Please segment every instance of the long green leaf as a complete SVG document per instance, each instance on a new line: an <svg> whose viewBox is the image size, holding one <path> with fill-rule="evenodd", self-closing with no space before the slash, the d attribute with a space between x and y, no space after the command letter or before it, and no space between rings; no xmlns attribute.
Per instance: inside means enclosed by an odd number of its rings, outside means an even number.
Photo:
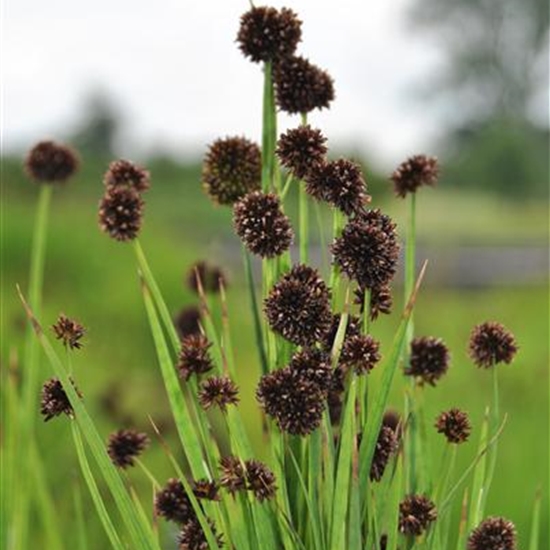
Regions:
<svg viewBox="0 0 550 550"><path fill-rule="evenodd" d="M536 493L533 509L531 528L529 543L529 550L539 550L540 530L540 516L541 504L542 496L540 490Z"/></svg>

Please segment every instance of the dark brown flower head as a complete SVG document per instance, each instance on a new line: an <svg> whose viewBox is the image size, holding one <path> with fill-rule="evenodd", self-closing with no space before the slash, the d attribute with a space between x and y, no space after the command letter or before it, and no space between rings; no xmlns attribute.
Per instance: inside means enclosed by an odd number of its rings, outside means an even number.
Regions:
<svg viewBox="0 0 550 550"><path fill-rule="evenodd" d="M243 54L254 62L262 62L272 61L292 55L301 39L301 22L293 11L287 8L283 8L279 11L272 7L252 7L252 8L241 16L240 26L237 38L239 47Z"/></svg>
<svg viewBox="0 0 550 550"><path fill-rule="evenodd" d="M124 469L130 466L134 466L134 458L138 457L145 449L149 444L149 439L145 433L140 433L134 430L121 429L111 434L108 441L107 450L112 462L116 466Z"/></svg>
<svg viewBox="0 0 550 550"><path fill-rule="evenodd" d="M215 265L211 265L205 261L197 261L189 270L186 277L187 286L194 292L198 294L199 292L197 277L199 278L202 288L205 293L220 293L220 285L226 287L227 279L223 270L219 267Z"/></svg>
<svg viewBox="0 0 550 550"><path fill-rule="evenodd" d="M419 187L424 185L435 186L437 182L439 171L438 163L436 158L423 155L415 155L403 162L393 173L390 178L394 185L394 189L397 196L404 197L409 193L415 193Z"/></svg>
<svg viewBox="0 0 550 550"><path fill-rule="evenodd" d="M342 349L340 356L340 364L345 368L353 368L358 375L367 374L376 366L380 359L379 346L379 342L369 335L355 335L345 340Z"/></svg>
<svg viewBox="0 0 550 550"><path fill-rule="evenodd" d="M503 362L507 364L511 363L518 350L517 342L513 334L501 324L497 322L485 322L475 327L471 332L469 346L469 353L471 358L478 367L490 368L499 363Z"/></svg>
<svg viewBox="0 0 550 550"><path fill-rule="evenodd" d="M232 494L246 489L246 479L245 470L242 462L236 456L225 456L220 461L220 465L221 473L219 481L221 486L228 490Z"/></svg>
<svg viewBox="0 0 550 550"><path fill-rule="evenodd" d="M262 376L256 394L258 400L265 413L273 418L281 430L294 435L307 435L315 430L320 425L326 404L327 391L323 390L316 382L305 377L300 371L287 366Z"/></svg>
<svg viewBox="0 0 550 550"><path fill-rule="evenodd" d="M371 209L369 210L363 210L357 214L362 222L368 224L366 225L374 226L382 230L388 237L391 241L397 241L396 223L387 215L382 213L381 209Z"/></svg>
<svg viewBox="0 0 550 550"><path fill-rule="evenodd" d="M115 187L131 188L140 193L146 191L150 188L150 175L148 171L130 161L121 159L116 161L111 162L104 176L104 184L108 190Z"/></svg>
<svg viewBox="0 0 550 550"><path fill-rule="evenodd" d="M398 445L398 440L395 431L390 427L382 425L377 440L370 470L370 477L371 481L380 481L383 475L387 465L392 455L396 452Z"/></svg>
<svg viewBox="0 0 550 550"><path fill-rule="evenodd" d="M341 320L341 314L331 314L331 324L321 343L323 348L327 353L331 353ZM356 315L349 315L347 321L344 338L344 342L353 336L360 335L361 333L361 320Z"/></svg>
<svg viewBox="0 0 550 550"><path fill-rule="evenodd" d="M206 479L202 479L193 482L193 492L196 498L204 500L215 501L220 501L219 489L218 485L215 481L211 481Z"/></svg>
<svg viewBox="0 0 550 550"><path fill-rule="evenodd" d="M279 139L276 152L282 165L288 169L294 177L301 180L305 178L310 174L322 168L325 161L325 156L327 152L326 139L319 129L314 129L309 125L303 125L296 128L292 129L281 135Z"/></svg>
<svg viewBox="0 0 550 550"><path fill-rule="evenodd" d="M330 357L327 353L315 348L308 348L295 353L290 361L289 366L300 378L308 382L312 382L318 386L321 391L326 392L330 389L332 382L332 370Z"/></svg>
<svg viewBox="0 0 550 550"><path fill-rule="evenodd" d="M178 537L179 550L210 550L210 547L203 529L197 518L195 518L185 523ZM216 546L219 548L223 548L223 538L222 534L217 533L214 523L210 518L206 518L216 542Z"/></svg>
<svg viewBox="0 0 550 550"><path fill-rule="evenodd" d="M274 285L264 303L264 308L270 328L288 340L298 345L307 346L322 340L330 327L332 317L330 309L330 291L316 270L303 264L296 265Z"/></svg>
<svg viewBox="0 0 550 550"><path fill-rule="evenodd" d="M219 377L211 377L202 382L199 391L198 398L201 405L204 409L208 409L213 406L217 406L224 412L228 405L234 405L238 403L239 399L239 390L235 383L225 376Z"/></svg>
<svg viewBox="0 0 550 550"><path fill-rule="evenodd" d="M409 365L405 370L405 374L417 378L420 384L426 383L435 386L437 381L446 373L449 367L450 359L450 354L448 349L442 339L433 337L417 337L411 342L410 361Z"/></svg>
<svg viewBox="0 0 550 550"><path fill-rule="evenodd" d="M41 398L41 413L44 417L45 422L64 413L65 414L72 418L74 416L74 412L69 400L61 383L57 378L53 378L46 381L42 387ZM71 380L76 391L80 398L82 395Z"/></svg>
<svg viewBox="0 0 550 550"><path fill-rule="evenodd" d="M471 431L471 425L467 413L464 412L456 408L453 408L448 411L441 413L436 420L435 426L438 432L444 434L448 442L458 444L467 441Z"/></svg>
<svg viewBox="0 0 550 550"><path fill-rule="evenodd" d="M269 193L265 194L259 191L255 191L245 196L234 205L233 218L235 232L249 251L264 258L270 258L280 255L288 250L293 239L293 233L289 218L282 212L280 200L275 194Z"/></svg>
<svg viewBox="0 0 550 550"><path fill-rule="evenodd" d="M359 218L350 221L344 228L340 237L335 240L332 246L334 261L350 279L355 279L361 288L377 288L388 284L395 274L399 250L399 246L394 234L389 234L377 225Z"/></svg>
<svg viewBox="0 0 550 550"><path fill-rule="evenodd" d="M473 530L468 539L467 546L467 550L516 550L517 546L516 537L516 528L512 522L502 517L489 517L483 521L477 528Z"/></svg>
<svg viewBox="0 0 550 550"><path fill-rule="evenodd" d="M392 429L396 435L398 439L400 438L402 429L402 420L401 416L397 411L390 409L385 412L383 416L382 423L383 426L386 426Z"/></svg>
<svg viewBox="0 0 550 550"><path fill-rule="evenodd" d="M181 378L188 380L194 374L199 376L208 372L214 367L210 356L209 349L212 345L204 335L200 334L193 334L182 338L182 345L177 366Z"/></svg>
<svg viewBox="0 0 550 550"><path fill-rule="evenodd" d="M99 223L101 230L108 234L112 238L119 241L129 241L136 238L140 229L142 220L144 203L138 192L130 188L118 187L114 187L107 191L100 202L99 207Z"/></svg>
<svg viewBox="0 0 550 550"><path fill-rule="evenodd" d="M60 314L56 322L52 327L53 330L57 339L62 340L63 345L72 349L79 349L83 346L80 341L86 332L83 326L77 321L73 319L70 319L63 314Z"/></svg>
<svg viewBox="0 0 550 550"><path fill-rule="evenodd" d="M206 193L215 203L224 205L232 204L248 193L260 189L261 175L261 155L260 148L253 141L240 137L230 137L216 140L210 145L203 164L202 179L202 184Z"/></svg>
<svg viewBox="0 0 550 550"><path fill-rule="evenodd" d="M390 314L393 303L390 285L385 285L380 287L375 287L370 290L370 319L373 321L377 319L380 314ZM355 298L354 303L360 306L360 312L363 313L364 309L365 291L362 287L355 290Z"/></svg>
<svg viewBox="0 0 550 550"><path fill-rule="evenodd" d="M194 306L189 306L182 309L177 315L174 321L175 323L176 329L181 339L187 336L201 334L200 323L201 317L200 310Z"/></svg>
<svg viewBox="0 0 550 550"><path fill-rule="evenodd" d="M172 477L160 491L156 493L155 500L155 510L157 515L179 524L184 524L191 520L195 519L195 514L189 498L181 481Z"/></svg>
<svg viewBox="0 0 550 550"><path fill-rule="evenodd" d="M25 160L25 167L28 174L31 178L38 182L47 184L64 182L70 178L77 170L79 162L77 153L72 149L64 145L51 141L43 141L36 144L28 153Z"/></svg>
<svg viewBox="0 0 550 550"><path fill-rule="evenodd" d="M410 536L419 536L430 526L428 525L437 519L437 511L434 503L427 497L423 495L409 495L399 504L399 530L402 534Z"/></svg>
<svg viewBox="0 0 550 550"><path fill-rule="evenodd" d="M290 114L307 113L315 109L328 108L330 103L334 98L334 85L333 80L327 72L314 65L304 58L297 56L292 56L281 60L276 66L274 73L276 103L280 109Z"/></svg>
<svg viewBox="0 0 550 550"><path fill-rule="evenodd" d="M248 490L252 491L257 500L261 502L264 500L273 498L276 492L276 479L275 475L266 465L259 461L254 459L245 461L246 476L247 486Z"/></svg>
<svg viewBox="0 0 550 550"><path fill-rule="evenodd" d="M323 164L318 170L311 172L307 179L306 189L309 194L318 200L325 201L342 211L348 216L361 211L371 198L366 192L367 187L359 165L347 159L340 159Z"/></svg>

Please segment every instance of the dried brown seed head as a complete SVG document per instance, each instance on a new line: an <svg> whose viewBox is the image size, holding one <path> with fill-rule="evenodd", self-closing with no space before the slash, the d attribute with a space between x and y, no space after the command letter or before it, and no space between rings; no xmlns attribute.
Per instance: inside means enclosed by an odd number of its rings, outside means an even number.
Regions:
<svg viewBox="0 0 550 550"><path fill-rule="evenodd" d="M410 361L408 366L404 371L406 375L415 377L422 384L426 383L435 386L437 381L447 372L450 362L450 354L448 349L442 339L433 337L417 337L411 343Z"/></svg>
<svg viewBox="0 0 550 550"><path fill-rule="evenodd" d="M82 346L81 340L87 330L77 321L73 319L70 319L63 314L60 314L56 322L52 327L53 330L57 339L62 340L63 345L72 349L80 349Z"/></svg>
<svg viewBox="0 0 550 550"><path fill-rule="evenodd" d="M369 335L354 335L344 341L340 357L340 364L345 368L353 368L358 375L367 374L374 368L381 358L379 351L380 343Z"/></svg>
<svg viewBox="0 0 550 550"><path fill-rule="evenodd" d="M130 188L140 193L150 189L150 174L146 169L127 160L122 159L111 162L104 176L104 183L107 189L116 188Z"/></svg>
<svg viewBox="0 0 550 550"><path fill-rule="evenodd" d="M183 338L177 367L180 377L187 381L193 374L199 376L208 372L213 368L213 363L209 351L209 349L212 345L204 335L200 334L192 334Z"/></svg>
<svg viewBox="0 0 550 550"><path fill-rule="evenodd" d="M44 416L44 420L48 421L56 416L64 414L72 418L74 415L74 411L72 406L59 379L53 378L46 381L43 385L41 393L41 408L40 412ZM71 380L76 391L79 396L82 397L82 395Z"/></svg>
<svg viewBox="0 0 550 550"><path fill-rule="evenodd" d="M203 529L197 518L194 518L184 524L181 531L178 536L178 550L209 550L210 547ZM212 520L208 517L206 518L216 542L217 549L224 547L222 534L218 533Z"/></svg>
<svg viewBox="0 0 550 550"><path fill-rule="evenodd" d="M508 364L512 362L517 352L518 348L514 335L501 324L496 322L486 322L474 327L471 333L469 344L469 353L471 358L478 367L490 368L499 363L503 362Z"/></svg>
<svg viewBox="0 0 550 550"><path fill-rule="evenodd" d="M459 444L465 442L468 438L471 432L471 425L467 413L464 412L456 408L453 408L448 411L443 412L437 417L435 425L438 432L444 434L449 443Z"/></svg>
<svg viewBox="0 0 550 550"><path fill-rule="evenodd" d="M206 479L202 479L193 482L193 492L195 496L199 499L213 501L220 501L219 489L218 484L214 481Z"/></svg>
<svg viewBox="0 0 550 550"><path fill-rule="evenodd" d="M124 469L130 466L134 466L134 459L140 455L149 444L149 439L145 433L140 433L134 430L121 429L111 434L108 441L107 450L112 462L116 466Z"/></svg>
<svg viewBox="0 0 550 550"><path fill-rule="evenodd" d="M220 467L221 471L220 480L220 485L226 489L232 494L246 489L246 476L243 463L236 456L225 456L220 461Z"/></svg>
<svg viewBox="0 0 550 550"><path fill-rule="evenodd" d="M375 287L370 290L370 319L373 321L377 319L380 314L390 314L392 308L393 302L390 285L385 285L380 287ZM355 296L354 303L360 306L361 315L364 311L365 291L362 287L355 290Z"/></svg>
<svg viewBox="0 0 550 550"><path fill-rule="evenodd" d="M437 510L435 505L427 496L421 495L409 495L399 504L399 530L402 534L410 536L420 536L429 526L433 522L437 519Z"/></svg>
<svg viewBox="0 0 550 550"><path fill-rule="evenodd" d="M435 186L439 175L439 167L436 157L429 157L425 155L415 155L403 162L393 173L390 178L394 185L394 189L397 196L404 197L409 193L415 193L419 187L424 185Z"/></svg>
<svg viewBox="0 0 550 550"><path fill-rule="evenodd" d="M78 169L79 161L77 153L69 147L52 141L41 141L32 148L27 155L24 162L26 171L29 176L37 182L46 184L61 183L67 181Z"/></svg>
<svg viewBox="0 0 550 550"><path fill-rule="evenodd" d="M108 234L113 239L123 242L132 240L136 238L141 227L144 203L138 192L130 188L120 187L113 187L106 192L99 204L99 223L101 230Z"/></svg>
<svg viewBox="0 0 550 550"><path fill-rule="evenodd" d="M398 445L398 440L395 432L388 426L382 425L377 440L371 465L370 474L371 481L380 481L392 455L396 452Z"/></svg>
<svg viewBox="0 0 550 550"><path fill-rule="evenodd" d="M195 514L189 498L181 481L177 479L171 478L161 490L156 493L155 498L155 511L157 515L167 520L180 524L184 524L194 519Z"/></svg>
<svg viewBox="0 0 550 550"><path fill-rule="evenodd" d="M248 490L252 491L257 500L261 502L265 500L268 500L274 497L277 489L275 475L266 465L259 461L254 459L245 461L246 476L247 486Z"/></svg>
<svg viewBox="0 0 550 550"><path fill-rule="evenodd" d="M467 542L467 550L516 550L517 546L517 537L515 525L510 521L501 517L489 517L482 522L470 535Z"/></svg>
<svg viewBox="0 0 550 550"><path fill-rule="evenodd" d="M239 400L239 390L235 383L225 376L216 376L207 379L201 383L198 396L199 402L204 409L208 409L214 406L218 407L224 412L229 405L236 405Z"/></svg>

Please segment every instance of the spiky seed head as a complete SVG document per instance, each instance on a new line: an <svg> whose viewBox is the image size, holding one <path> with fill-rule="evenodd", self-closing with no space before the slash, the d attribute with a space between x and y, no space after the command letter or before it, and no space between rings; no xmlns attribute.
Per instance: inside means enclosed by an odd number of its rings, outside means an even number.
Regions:
<svg viewBox="0 0 550 550"><path fill-rule="evenodd" d="M485 322L474 327L471 333L469 343L469 355L478 367L490 368L501 362L508 364L512 362L518 350L517 342L513 334L503 325L497 322Z"/></svg>
<svg viewBox="0 0 550 550"><path fill-rule="evenodd" d="M239 47L243 54L254 62L265 62L277 60L293 54L301 38L301 22L293 11L287 8L283 8L279 11L272 7L252 7L252 8L241 16L240 25L237 37Z"/></svg>
<svg viewBox="0 0 550 550"><path fill-rule="evenodd" d="M350 221L344 228L340 237L336 238L332 246L333 260L349 278L354 280L363 288L377 288L388 284L395 274L398 258L399 246L394 232L388 233L376 224L364 219L358 218Z"/></svg>
<svg viewBox="0 0 550 550"><path fill-rule="evenodd" d="M318 170L310 172L306 182L306 189L309 194L318 200L327 202L340 210L348 216L361 211L371 199L367 192L367 186L359 165L347 159L340 159L323 164Z"/></svg>
<svg viewBox="0 0 550 550"><path fill-rule="evenodd" d="M489 517L481 522L479 526L472 531L467 542L467 550L516 550L517 546L517 537L515 525L510 521L502 517Z"/></svg>
<svg viewBox="0 0 550 550"><path fill-rule="evenodd" d="M193 375L199 376L208 372L213 368L213 363L208 349L213 345L203 334L192 334L183 338L177 368L182 379L187 380Z"/></svg>
<svg viewBox="0 0 550 550"><path fill-rule="evenodd" d="M390 409L384 412L382 421L382 425L391 428L394 432L398 440L400 439L402 430L402 419L400 414L396 410Z"/></svg>
<svg viewBox="0 0 550 550"><path fill-rule="evenodd" d="M332 351L341 319L341 313L337 313L335 314L331 314L331 321L329 329L321 342L323 348L328 354ZM344 337L344 341L354 336L361 334L361 319L354 315L348 315Z"/></svg>
<svg viewBox="0 0 550 550"><path fill-rule="evenodd" d="M416 155L411 157L398 166L392 174L390 178L394 185L394 190L397 196L404 198L409 193L415 193L420 186L435 186L437 182L439 174L439 167L436 157L429 157L425 155Z"/></svg>
<svg viewBox="0 0 550 550"><path fill-rule="evenodd" d="M288 169L295 178L302 180L311 174L321 169L325 161L325 156L327 152L326 139L319 129L314 129L309 125L303 125L290 130L280 136L277 146L276 153L282 165Z"/></svg>
<svg viewBox="0 0 550 550"><path fill-rule="evenodd" d="M182 339L187 336L201 334L200 322L201 318L200 310L195 306L189 306L180 310L175 318L174 323L179 336Z"/></svg>
<svg viewBox="0 0 550 550"><path fill-rule="evenodd" d="M138 192L131 188L117 187L113 187L105 193L99 205L99 225L102 230L115 240L123 242L132 240L136 238L139 232L142 221L144 203Z"/></svg>
<svg viewBox="0 0 550 550"><path fill-rule="evenodd" d="M210 546L207 540L206 535L198 519L199 518L194 518L183 525L182 529L178 536L178 550L209 550ZM218 533L213 522L210 518L206 517L208 523L216 542L216 547L220 548L224 547L222 534Z"/></svg>
<svg viewBox="0 0 550 550"><path fill-rule="evenodd" d="M286 339L298 345L309 346L323 339L330 326L331 321L330 300L331 293L316 269L302 264L296 265L274 285L264 303L264 310L271 328Z"/></svg>
<svg viewBox="0 0 550 550"><path fill-rule="evenodd" d="M358 375L367 374L374 368L381 358L379 351L380 343L369 335L356 335L349 338L344 341L340 357L340 364L346 368L353 368Z"/></svg>
<svg viewBox="0 0 550 550"><path fill-rule="evenodd" d="M40 411L43 416L45 421L48 421L56 416L64 414L72 418L74 415L74 410L59 379L55 378L51 378L44 383L41 392L41 407ZM82 395L71 379L71 382L80 398Z"/></svg>
<svg viewBox="0 0 550 550"><path fill-rule="evenodd" d="M238 388L234 382L226 376L216 376L207 379L201 383L198 396L199 402L204 409L208 409L214 406L218 407L224 412L229 405L236 405L239 400L239 392Z"/></svg>
<svg viewBox="0 0 550 550"><path fill-rule="evenodd" d="M257 500L261 502L273 498L277 490L275 474L263 463L254 459L245 461L246 479L248 490L252 491Z"/></svg>
<svg viewBox="0 0 550 550"><path fill-rule="evenodd" d="M219 481L221 486L227 490L232 494L246 489L246 476L244 466L238 457L230 455L222 458L220 461L220 468L221 472Z"/></svg>
<svg viewBox="0 0 550 550"><path fill-rule="evenodd" d="M205 261L199 261L193 264L187 273L186 280L187 285L194 293L198 294L199 290L197 278L199 279L204 292L215 294L220 292L220 285L227 286L227 278L225 273L221 267L214 265L212 265Z"/></svg>
<svg viewBox="0 0 550 550"><path fill-rule="evenodd" d="M203 189L213 202L224 205L231 205L248 193L260 189L261 175L261 152L257 144L243 137L229 137L219 139L210 144L203 164L202 177Z"/></svg>
<svg viewBox="0 0 550 550"><path fill-rule="evenodd" d="M62 183L68 180L78 169L79 161L77 153L70 147L51 141L41 141L32 148L27 155L24 162L26 172L32 179L39 183L49 184Z"/></svg>
<svg viewBox="0 0 550 550"><path fill-rule="evenodd" d="M121 159L111 162L104 176L104 184L108 190L115 187L131 188L140 193L147 191L150 187L150 175L148 171L142 167L128 160Z"/></svg>
<svg viewBox="0 0 550 550"><path fill-rule="evenodd" d="M377 440L371 465L370 474L371 481L380 481L392 455L396 452L398 445L398 440L395 432L390 427L382 425Z"/></svg>
<svg viewBox="0 0 550 550"><path fill-rule="evenodd" d="M298 56L291 56L281 60L276 66L274 73L276 103L280 109L290 114L307 113L315 109L328 108L330 103L334 98L334 85L333 80L328 73L311 63L305 58Z"/></svg>
<svg viewBox="0 0 550 550"><path fill-rule="evenodd" d="M279 198L273 193L263 193L258 190L247 195L234 204L233 219L235 232L249 251L264 258L271 258L279 255L288 250L293 239L293 231L288 217L283 213Z"/></svg>
<svg viewBox="0 0 550 550"><path fill-rule="evenodd" d="M184 524L194 519L195 515L191 502L187 494L181 481L172 477L161 490L156 493L155 498L155 511L157 515L167 520L180 524Z"/></svg>
<svg viewBox="0 0 550 550"><path fill-rule="evenodd" d="M81 340L87 330L77 321L73 319L70 319L63 314L60 314L56 322L52 327L53 330L57 339L62 341L63 345L71 349L80 349L82 346Z"/></svg>
<svg viewBox="0 0 550 550"><path fill-rule="evenodd" d="M373 321L377 319L380 314L390 314L393 303L391 289L389 285L384 285L384 286L372 288L370 291L370 319ZM363 314L365 302L365 289L361 288L357 288L354 292L355 296L354 303L360 306L360 312Z"/></svg>
<svg viewBox="0 0 550 550"><path fill-rule="evenodd" d="M107 450L113 464L118 467L124 469L135 464L134 459L140 455L149 444L149 439L145 433L141 433L130 429L121 429L111 434L108 441Z"/></svg>
<svg viewBox="0 0 550 550"><path fill-rule="evenodd" d="M404 371L406 375L415 377L420 384L426 383L435 386L437 381L447 372L450 362L450 353L446 345L441 338L431 337L416 337L411 343L410 360L409 365Z"/></svg>
<svg viewBox="0 0 550 550"><path fill-rule="evenodd" d="M316 348L306 348L297 352L293 355L289 364L289 368L295 372L301 378L306 381L315 383L321 391L328 392L332 383L332 371L330 355Z"/></svg>
<svg viewBox="0 0 550 550"><path fill-rule="evenodd" d="M420 536L429 526L433 522L437 519L437 510L435 505L426 495L408 495L399 505L399 531L403 534L409 536Z"/></svg>
<svg viewBox="0 0 550 550"><path fill-rule="evenodd" d="M435 425L438 432L444 434L449 443L459 444L465 442L468 438L471 432L471 426L469 418L466 412L464 412L457 408L453 408L448 411L443 412L437 417Z"/></svg>
<svg viewBox="0 0 550 550"><path fill-rule="evenodd" d="M216 501L220 501L219 489L218 484L214 481L206 479L201 479L193 482L193 494L199 499L203 500Z"/></svg>

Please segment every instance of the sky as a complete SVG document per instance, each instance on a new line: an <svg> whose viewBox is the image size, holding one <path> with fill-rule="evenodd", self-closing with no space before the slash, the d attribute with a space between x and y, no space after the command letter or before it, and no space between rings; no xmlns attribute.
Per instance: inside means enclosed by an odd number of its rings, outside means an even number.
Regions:
<svg viewBox="0 0 550 550"><path fill-rule="evenodd" d="M181 159L201 153L210 141L225 135L243 135L260 141L262 80L261 67L244 58L235 43L240 15L250 7L246 0L156 0L3 0L2 35L2 134L4 151L24 150L41 138L63 139L77 124L91 89L107 93L121 113L124 126L118 154L133 157L164 149ZM427 152L438 142L438 119L428 106L416 100L416 89L436 70L440 61L436 45L407 25L406 10L412 0L393 0L389 2L370 2L363 0L289 0L271 2L275 7L288 6L298 13L303 21L303 39L297 52L328 71L335 80L336 99L329 110L315 111L310 117L311 123L322 129L329 139L329 146L366 152L382 167L391 167L412 153ZM280 130L299 124L296 117L281 116Z"/></svg>

